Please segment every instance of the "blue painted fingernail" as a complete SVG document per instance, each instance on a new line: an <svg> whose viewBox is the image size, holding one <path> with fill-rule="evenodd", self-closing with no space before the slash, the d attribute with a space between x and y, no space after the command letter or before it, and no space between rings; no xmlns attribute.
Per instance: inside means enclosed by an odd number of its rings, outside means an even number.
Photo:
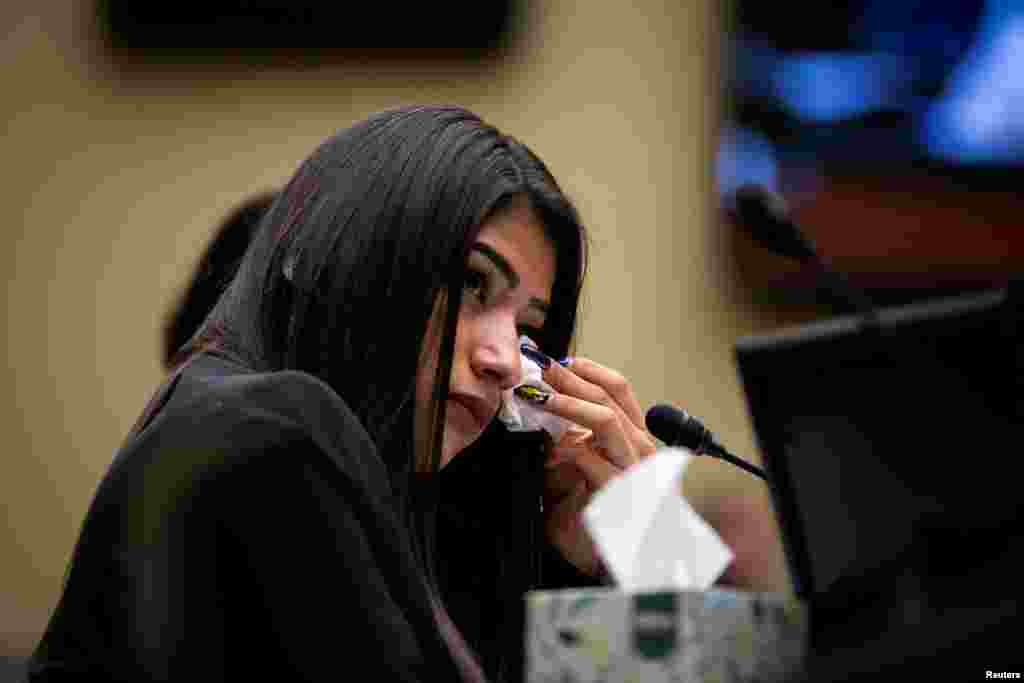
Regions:
<svg viewBox="0 0 1024 683"><path fill-rule="evenodd" d="M520 348L522 354L536 363L543 369L548 369L552 363L552 359L547 356L538 350L527 345L523 344Z"/></svg>
<svg viewBox="0 0 1024 683"><path fill-rule="evenodd" d="M573 360L572 356L568 356L561 359L557 360L557 363L564 367L568 367L572 364Z"/></svg>

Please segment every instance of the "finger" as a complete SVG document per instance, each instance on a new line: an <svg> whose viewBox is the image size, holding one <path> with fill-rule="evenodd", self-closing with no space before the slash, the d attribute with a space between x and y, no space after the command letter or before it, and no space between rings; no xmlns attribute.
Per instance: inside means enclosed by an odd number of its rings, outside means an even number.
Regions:
<svg viewBox="0 0 1024 683"><path fill-rule="evenodd" d="M583 478L582 474L572 461L566 461L558 465L548 468L544 477L544 489L546 497L551 500L556 501L569 494Z"/></svg>
<svg viewBox="0 0 1024 683"><path fill-rule="evenodd" d="M552 445L556 448L566 446L573 446L587 443L590 437L593 433L591 430L580 427L577 425L572 425L564 432L558 442Z"/></svg>
<svg viewBox="0 0 1024 683"><path fill-rule="evenodd" d="M634 453L640 458L646 457L654 453L657 449L657 443L652 435L645 429L636 426L631 423L626 425L629 437L633 446Z"/></svg>
<svg viewBox="0 0 1024 683"><path fill-rule="evenodd" d="M578 454L573 462L587 482L591 490L595 491L603 487L607 482L623 473L625 469L615 465L607 459L592 451L586 451Z"/></svg>
<svg viewBox="0 0 1024 683"><path fill-rule="evenodd" d="M563 446L552 449L545 463L545 467L549 469L555 468L572 461L581 453L591 448L583 444L578 445Z"/></svg>
<svg viewBox="0 0 1024 683"><path fill-rule="evenodd" d="M575 451L570 449L576 447L593 448L593 431L575 426L565 432L557 444L553 444L546 461L546 466L551 467L574 457ZM631 441L633 453L641 459L654 453L657 449L657 444L653 436L647 431L636 427L624 417L620 422L626 431L626 436Z"/></svg>
<svg viewBox="0 0 1024 683"><path fill-rule="evenodd" d="M613 404L623 410L626 416L634 425L643 428L644 424L642 409L629 382L621 373L584 358L574 358L568 369L554 363L544 374L544 378L558 391L579 397L592 402L610 406Z"/></svg>
<svg viewBox="0 0 1024 683"><path fill-rule="evenodd" d="M641 458L653 454L657 449L657 443L652 435L645 429L638 428L626 419L621 421L633 446L633 452ZM590 446L592 439L593 431L574 426L564 433L557 444L553 445L549 460L553 464L565 458L557 454L558 450L573 446Z"/></svg>
<svg viewBox="0 0 1024 683"><path fill-rule="evenodd" d="M588 428L594 433L587 441L589 449L595 449L594 438L599 442L599 447L606 452L610 459L621 467L627 466L637 460L631 440L627 435L622 422L626 417L620 417L621 411L564 394L552 393L543 404L539 404L541 408L578 425Z"/></svg>

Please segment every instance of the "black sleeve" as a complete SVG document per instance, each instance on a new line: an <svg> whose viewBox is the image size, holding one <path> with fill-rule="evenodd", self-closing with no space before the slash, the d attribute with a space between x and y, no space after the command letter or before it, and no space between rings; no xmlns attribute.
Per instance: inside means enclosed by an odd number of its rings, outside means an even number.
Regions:
<svg viewBox="0 0 1024 683"><path fill-rule="evenodd" d="M126 442L97 491L81 530L60 600L31 661L32 680L186 681L191 680L371 680L398 683L455 680L453 660L441 643L424 581L410 550L408 537L396 514L389 480L372 442L346 407L311 383L276 374L268 379L236 378L170 402L148 426Z"/></svg>
<svg viewBox="0 0 1024 683"><path fill-rule="evenodd" d="M294 434L269 448L231 477L230 488L218 487L225 496L223 534L227 553L242 574L230 588L246 605L235 611L250 623L227 623L227 628L255 629L266 638L266 651L252 650L253 664L266 656L265 674L279 667L287 680L356 680L368 675L371 680L402 682L438 679L417 632L432 628L412 566L403 560L403 536L359 486L343 475L306 437ZM437 649L428 639L426 649Z"/></svg>

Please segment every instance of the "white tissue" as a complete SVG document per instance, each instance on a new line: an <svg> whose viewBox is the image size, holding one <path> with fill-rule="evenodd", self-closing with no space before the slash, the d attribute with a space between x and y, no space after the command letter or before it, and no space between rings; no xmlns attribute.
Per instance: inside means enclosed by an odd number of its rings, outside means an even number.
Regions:
<svg viewBox="0 0 1024 683"><path fill-rule="evenodd" d="M625 591L709 589L732 560L733 554L716 533L691 507L680 492L680 480L692 454L683 448L662 448L609 482L595 493L583 513L586 526L598 548L606 567L620 588Z"/></svg>
<svg viewBox="0 0 1024 683"><path fill-rule="evenodd" d="M557 444L562 437L574 424L516 396L513 388L503 393L502 408L497 416L510 431L546 431ZM522 377L516 386L526 384L548 392L554 391L542 378L542 368L534 361L525 355L521 354ZM520 336L519 345L527 344L534 348L538 347L528 336Z"/></svg>

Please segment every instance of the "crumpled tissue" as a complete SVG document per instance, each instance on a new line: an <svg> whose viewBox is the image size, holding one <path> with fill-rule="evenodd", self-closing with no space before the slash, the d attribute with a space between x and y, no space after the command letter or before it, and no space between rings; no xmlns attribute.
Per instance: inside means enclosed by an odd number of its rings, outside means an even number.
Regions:
<svg viewBox="0 0 1024 683"><path fill-rule="evenodd" d="M501 411L499 411L498 418L510 431L546 431L557 444L568 430L573 428L581 429L573 423L521 399L514 394L515 386L527 385L549 392L554 392L553 388L542 380L543 371L539 364L525 354L521 354L522 377L519 383L504 392ZM519 337L519 345L526 344L537 350L537 344L526 335Z"/></svg>
<svg viewBox="0 0 1024 683"><path fill-rule="evenodd" d="M733 554L716 533L692 508L682 494L679 482L693 454L684 448L661 448L597 490L583 512L585 525L598 548L605 566L619 588L629 592L660 590L708 590L733 560Z"/></svg>

